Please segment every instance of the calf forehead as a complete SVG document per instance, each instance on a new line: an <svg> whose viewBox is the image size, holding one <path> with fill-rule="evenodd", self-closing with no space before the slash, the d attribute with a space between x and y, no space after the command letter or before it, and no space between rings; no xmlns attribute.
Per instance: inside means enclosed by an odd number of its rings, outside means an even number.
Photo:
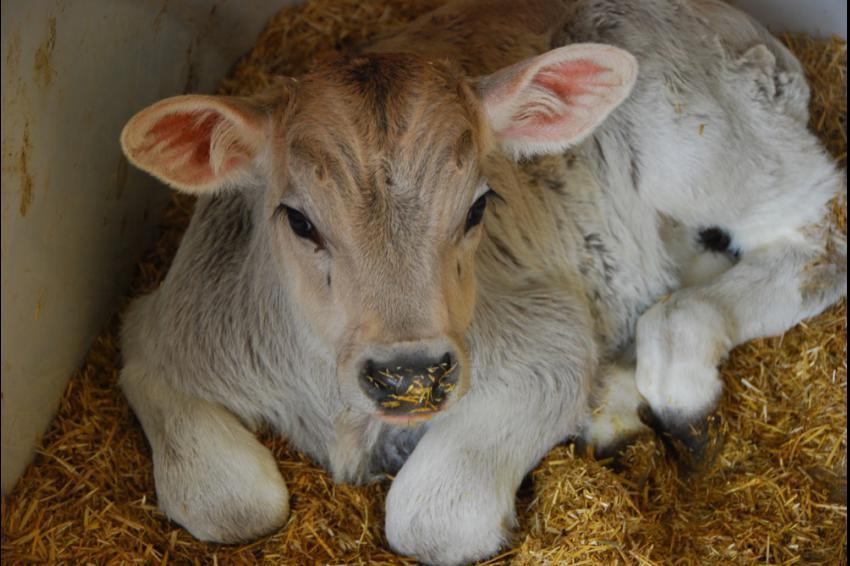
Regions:
<svg viewBox="0 0 850 566"><path fill-rule="evenodd" d="M304 192L321 215L332 211L335 221L341 215L353 223L353 228L374 240L391 237L398 243L408 237L426 237L435 216L445 216L445 208L453 209L465 199L463 190L478 175L476 159L479 113L476 102L463 77L448 65L426 61L413 56L383 54L326 62L305 78L299 88L297 105L282 134L286 140L294 189Z"/></svg>
<svg viewBox="0 0 850 566"><path fill-rule="evenodd" d="M461 72L448 62L427 60L410 54L373 54L352 58L333 58L319 65L307 78L307 91L315 84L320 92L310 92L308 98L322 104L331 103L343 110L363 133L375 138L374 143L386 143L403 135L410 129L420 125L417 120L429 106L439 106L442 111L471 117L475 113L474 102L469 96Z"/></svg>

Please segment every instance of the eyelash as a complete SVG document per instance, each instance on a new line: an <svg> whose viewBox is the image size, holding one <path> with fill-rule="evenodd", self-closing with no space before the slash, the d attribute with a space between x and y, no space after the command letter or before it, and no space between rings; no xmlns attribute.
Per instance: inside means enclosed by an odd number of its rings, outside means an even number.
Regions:
<svg viewBox="0 0 850 566"><path fill-rule="evenodd" d="M466 219L465 229L465 233L469 231L476 226L481 223L486 210L487 202L491 197L501 197L494 191L488 187L488 190L477 199L472 205L468 211Z"/></svg>
<svg viewBox="0 0 850 566"><path fill-rule="evenodd" d="M276 215L285 214L290 227L295 235L301 238L309 240L316 244L318 250L324 249L324 241L315 226L304 213L282 204L276 209Z"/></svg>

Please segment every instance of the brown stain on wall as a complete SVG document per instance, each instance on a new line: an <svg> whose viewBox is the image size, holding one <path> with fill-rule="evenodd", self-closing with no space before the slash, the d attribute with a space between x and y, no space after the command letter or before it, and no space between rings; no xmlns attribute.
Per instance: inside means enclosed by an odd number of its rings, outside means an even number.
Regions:
<svg viewBox="0 0 850 566"><path fill-rule="evenodd" d="M34 197L34 184L30 169L30 157L32 150L29 131L29 124L25 122L22 141L18 159L17 168L21 179L20 192L21 193L19 210L22 217L26 216L32 204Z"/></svg>
<svg viewBox="0 0 850 566"><path fill-rule="evenodd" d="M20 32L16 29L9 43L9 47L7 52L6 63L8 65L10 74L17 75L18 62L20 57L20 42L21 44Z"/></svg>
<svg viewBox="0 0 850 566"><path fill-rule="evenodd" d="M20 121L23 127L14 129L13 137L21 136L20 143L5 139L2 154L3 191L16 189L19 193L19 209L22 216L26 215L33 201L34 183L30 173L31 167L30 163L32 149L29 130L29 101L26 89L20 73L21 41L20 31L15 30L6 47L5 58L3 62L5 75L2 89L3 109L3 120ZM18 177L20 181L12 180L13 176Z"/></svg>
<svg viewBox="0 0 850 566"><path fill-rule="evenodd" d="M159 10L154 18L153 25L153 29L154 33L159 33L163 19L166 14L168 10L168 0L163 0Z"/></svg>
<svg viewBox="0 0 850 566"><path fill-rule="evenodd" d="M34 59L34 67L35 75L39 83L44 87L49 87L53 77L54 71L52 63L52 55L55 48L56 38L56 21L55 17L49 17L48 35L36 51Z"/></svg>
<svg viewBox="0 0 850 566"><path fill-rule="evenodd" d="M187 48L186 54L185 56L187 68L186 79L183 88L183 94L191 93L197 89L198 85L198 79L196 66L196 62L193 56L195 49L195 45L198 41L198 38L194 38Z"/></svg>

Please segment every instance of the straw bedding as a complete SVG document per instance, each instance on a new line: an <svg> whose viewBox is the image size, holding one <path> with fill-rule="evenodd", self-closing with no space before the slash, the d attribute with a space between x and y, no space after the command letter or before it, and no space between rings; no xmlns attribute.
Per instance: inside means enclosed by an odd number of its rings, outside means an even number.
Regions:
<svg viewBox="0 0 850 566"><path fill-rule="evenodd" d="M629 449L619 472L564 445L555 448L536 469L518 498L519 523L513 547L490 562L519 564L558 563L650 564L685 563L846 563L846 303L798 326L782 337L751 342L736 349L722 371L727 386L717 417L725 440L711 464L697 475L679 471L659 440L648 437ZM303 563L409 563L389 551L382 533L383 503L389 482L360 488L332 483L328 475L269 434L262 438L276 456L292 497L290 522L277 533L242 547L199 543L156 509L150 454L142 432L116 386L120 365L117 316L94 344L81 370L70 380L57 415L42 442L35 460L2 506L2 551L4 563L54 562L103 564L108 562ZM321 53L358 44L433 7L438 0L319 0L283 11L270 22L254 50L245 57L222 87L223 92L250 93L266 84L273 73L299 75ZM846 167L846 44L838 40L816 41L804 36L785 36L784 40L803 61L813 88L812 125L842 167ZM191 211L191 200L175 196L157 245L141 262L132 295L154 289L166 270ZM846 233L846 201L834 206L834 220Z"/></svg>

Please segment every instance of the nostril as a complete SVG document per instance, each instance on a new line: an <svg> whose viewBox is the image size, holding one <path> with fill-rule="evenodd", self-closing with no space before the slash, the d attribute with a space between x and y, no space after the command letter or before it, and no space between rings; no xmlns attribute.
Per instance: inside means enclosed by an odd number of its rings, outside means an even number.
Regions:
<svg viewBox="0 0 850 566"><path fill-rule="evenodd" d="M438 362L427 369L428 374L434 387L439 386L442 380L450 374L453 363L452 362L452 355L447 351Z"/></svg>
<svg viewBox="0 0 850 566"><path fill-rule="evenodd" d="M446 352L443 357L440 364L442 370L440 382L453 383L457 380L457 369L458 365L457 362L450 352Z"/></svg>
<svg viewBox="0 0 850 566"><path fill-rule="evenodd" d="M363 379L376 389L388 390L393 388L393 384L388 383L387 377L388 375L386 371L381 372L372 359L368 359L365 364L361 375Z"/></svg>

